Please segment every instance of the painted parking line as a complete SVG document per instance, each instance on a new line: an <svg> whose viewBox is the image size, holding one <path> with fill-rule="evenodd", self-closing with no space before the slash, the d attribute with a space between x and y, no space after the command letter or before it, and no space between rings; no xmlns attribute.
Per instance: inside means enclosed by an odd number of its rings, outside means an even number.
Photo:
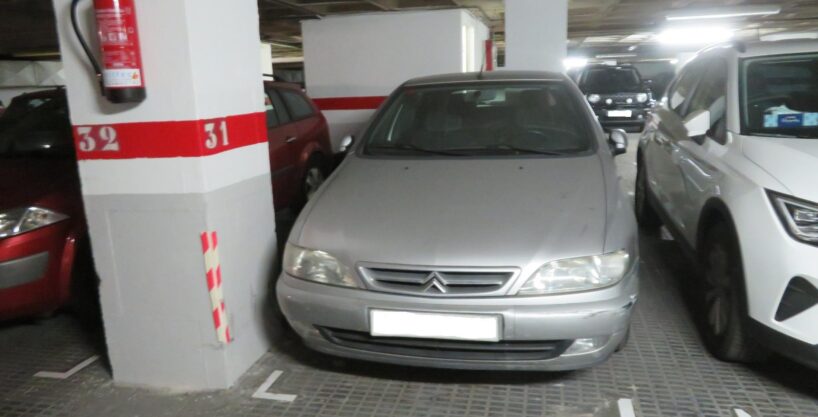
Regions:
<svg viewBox="0 0 818 417"><path fill-rule="evenodd" d="M617 403L620 417L636 417L636 416L632 401L631 399L626 399L622 398L624 399L619 399Z"/></svg>
<svg viewBox="0 0 818 417"><path fill-rule="evenodd" d="M34 377L46 378L55 379L59 379L63 380L69 378L94 362L99 359L99 356L95 355L81 362L66 372L59 372L41 371L36 373Z"/></svg>
<svg viewBox="0 0 818 417"><path fill-rule="evenodd" d="M733 409L733 411L735 415L735 417L751 417L753 416L749 413L741 409L737 408Z"/></svg>
<svg viewBox="0 0 818 417"><path fill-rule="evenodd" d="M294 401L297 397L296 395L288 394L276 394L267 392L269 389L281 375L283 372L279 370L275 370L255 392L252 396L253 398L271 400L275 401L290 402Z"/></svg>

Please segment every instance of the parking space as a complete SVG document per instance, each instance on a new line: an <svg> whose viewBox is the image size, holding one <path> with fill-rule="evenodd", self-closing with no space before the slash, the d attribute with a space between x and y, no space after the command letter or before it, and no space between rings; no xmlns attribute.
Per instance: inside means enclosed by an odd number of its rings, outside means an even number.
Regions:
<svg viewBox="0 0 818 417"><path fill-rule="evenodd" d="M7 417L30 416L226 416L371 416L376 417L399 416L629 416L628 399L636 416L818 416L818 374L786 360L775 358L762 365L750 366L720 362L706 353L694 324L695 304L685 295L696 272L674 241L641 235L642 273L640 296L633 318L632 336L627 347L602 365L586 370L560 373L455 371L382 365L334 358L308 351L289 330L282 330L271 349L231 389L224 391L182 394L114 385L98 330L84 326L69 315L62 314L52 318L4 325L0 330L0 415ZM103 357L65 380L34 377L40 371L64 372L96 354ZM625 189L631 188L635 171L632 151L617 162ZM275 371L282 371L264 393L296 396L292 401L253 397ZM293 220L284 216L279 225L283 231ZM631 149L636 146L637 135L631 135ZM269 325L277 326L273 317Z"/></svg>

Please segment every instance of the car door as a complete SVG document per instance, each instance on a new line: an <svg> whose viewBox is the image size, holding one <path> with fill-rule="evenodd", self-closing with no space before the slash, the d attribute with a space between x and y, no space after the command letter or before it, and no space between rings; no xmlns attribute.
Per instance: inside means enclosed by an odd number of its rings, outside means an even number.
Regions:
<svg viewBox="0 0 818 417"><path fill-rule="evenodd" d="M662 107L655 113L659 120L653 132L644 149L646 167L651 189L662 207L677 228L684 230L684 224L680 221L681 213L681 199L684 194L684 184L676 164L678 156L679 142L687 139L687 133L683 121L696 86L702 76L702 65L700 61L693 61L685 67L680 75L668 91L667 97L663 99Z"/></svg>
<svg viewBox="0 0 818 417"><path fill-rule="evenodd" d="M679 140L674 160L682 180L684 193L678 197L678 205L681 221L691 242L695 241L695 234L701 209L708 200L719 192L718 184L721 182L725 169L722 157L727 152L726 109L728 70L728 62L720 57L714 57L705 63L704 72L691 100L687 113L691 117L704 111L709 113L710 127L705 135L698 137L687 136Z"/></svg>
<svg viewBox="0 0 818 417"><path fill-rule="evenodd" d="M276 210L287 207L291 202L298 183L296 176L295 163L296 157L290 144L296 140L298 135L296 127L281 98L273 88L267 88L265 92L265 102L268 132L269 154L274 204Z"/></svg>
<svg viewBox="0 0 818 417"><path fill-rule="evenodd" d="M282 88L279 91L289 112L292 116L298 135L297 139L291 144L293 151L299 159L299 165L297 171L302 174L304 166L299 166L306 162L307 156L305 150L309 147L311 143L318 143L321 132L322 122L318 114L318 110L314 107L311 101L304 96L301 92L294 89Z"/></svg>

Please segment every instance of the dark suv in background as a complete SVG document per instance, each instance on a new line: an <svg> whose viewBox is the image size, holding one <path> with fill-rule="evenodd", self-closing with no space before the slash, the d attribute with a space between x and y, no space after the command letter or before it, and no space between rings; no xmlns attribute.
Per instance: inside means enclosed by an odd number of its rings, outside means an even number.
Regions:
<svg viewBox="0 0 818 417"><path fill-rule="evenodd" d="M648 111L653 107L654 103L649 81L644 81L636 68L628 65L593 65L585 68L578 75L576 79L579 87L592 107L600 122L606 129L615 128L621 128L631 131L642 131Z"/></svg>

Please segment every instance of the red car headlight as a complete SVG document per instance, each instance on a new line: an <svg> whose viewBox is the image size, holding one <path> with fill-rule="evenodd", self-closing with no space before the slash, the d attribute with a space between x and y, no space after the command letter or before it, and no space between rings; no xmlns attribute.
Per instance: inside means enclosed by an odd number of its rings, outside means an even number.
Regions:
<svg viewBox="0 0 818 417"><path fill-rule="evenodd" d="M63 214L46 209L37 207L27 207L0 211L0 238L10 237L53 224L68 218L68 216Z"/></svg>

